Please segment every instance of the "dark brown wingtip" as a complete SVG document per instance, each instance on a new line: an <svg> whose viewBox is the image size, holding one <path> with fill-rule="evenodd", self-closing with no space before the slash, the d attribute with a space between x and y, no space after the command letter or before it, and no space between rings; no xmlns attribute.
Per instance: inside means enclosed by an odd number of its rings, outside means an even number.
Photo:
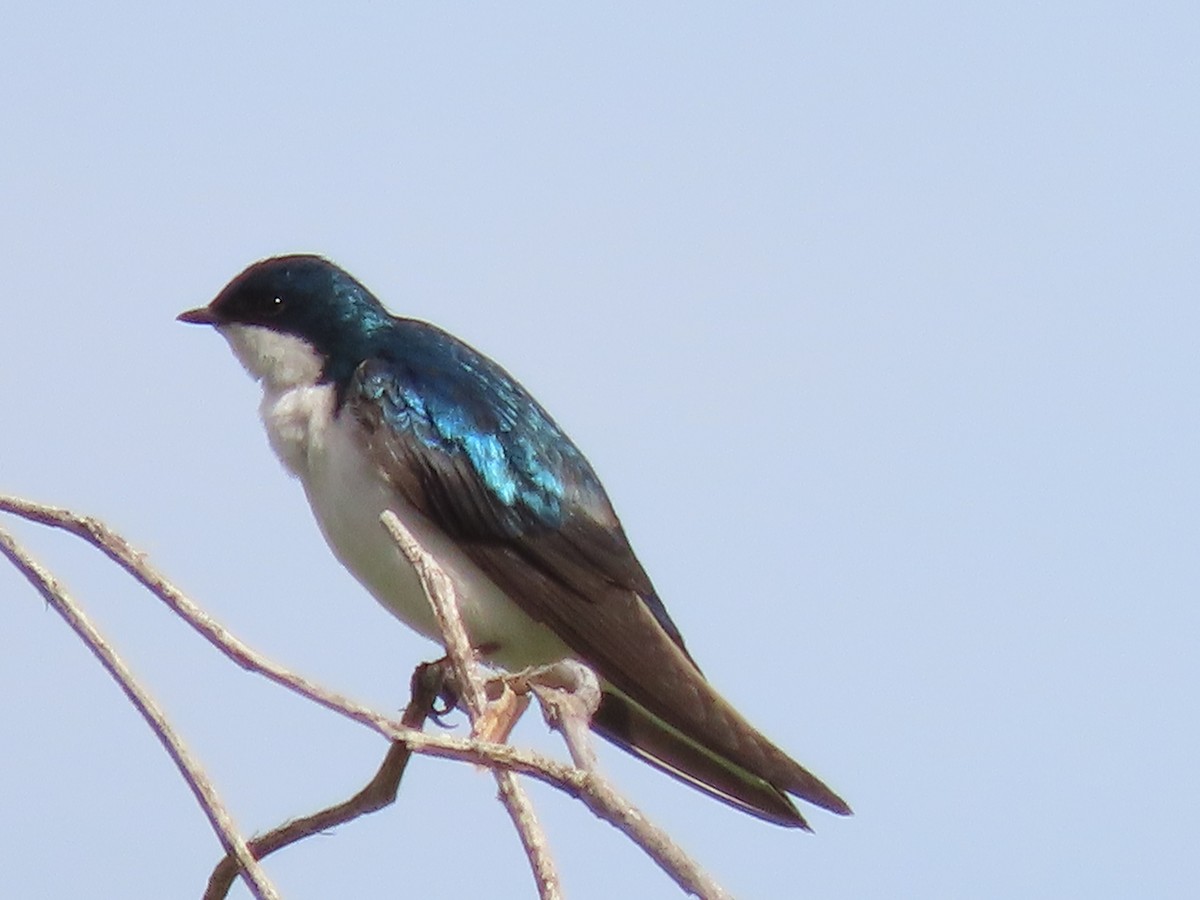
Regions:
<svg viewBox="0 0 1200 900"><path fill-rule="evenodd" d="M836 814L844 816L853 816L855 811L844 801L835 795L834 796L837 802L836 805L832 805L825 807L830 811Z"/></svg>
<svg viewBox="0 0 1200 900"><path fill-rule="evenodd" d="M755 817L780 826L812 832L811 828L787 795L779 788L710 752L694 741L687 739L659 721L622 695L605 690L600 707L592 719L592 728L604 738L679 780Z"/></svg>
<svg viewBox="0 0 1200 900"><path fill-rule="evenodd" d="M789 758L781 754L783 760L791 772L783 773L791 777L780 778L778 785L789 793L835 814L845 816L853 815L853 810L845 801L815 776Z"/></svg>
<svg viewBox="0 0 1200 900"><path fill-rule="evenodd" d="M206 306L186 311L177 316L177 321L189 324L208 325L212 325L217 324L218 320L211 308Z"/></svg>

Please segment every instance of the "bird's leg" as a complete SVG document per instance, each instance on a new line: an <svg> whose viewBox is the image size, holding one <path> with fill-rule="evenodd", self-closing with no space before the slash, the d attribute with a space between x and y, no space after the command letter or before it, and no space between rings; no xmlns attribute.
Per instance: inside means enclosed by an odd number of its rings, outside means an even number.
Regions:
<svg viewBox="0 0 1200 900"><path fill-rule="evenodd" d="M457 708L462 708L462 695L455 682L453 668L447 655L435 661L421 664L413 675L414 681L419 677L429 679L430 688L437 687L428 717L442 728L454 727L444 719Z"/></svg>
<svg viewBox="0 0 1200 900"><path fill-rule="evenodd" d="M484 682L487 705L472 725L472 737L499 743L506 742L517 722L528 707L530 693L539 700L547 726L562 733L574 764L590 772L596 768L596 758L590 738L590 723L602 697L598 679L589 667L573 659L566 659L548 665L533 667L513 673L500 673ZM443 727L448 726L441 718L461 703L447 659L437 661L448 670L438 696L441 703L435 707L432 718Z"/></svg>
<svg viewBox="0 0 1200 900"><path fill-rule="evenodd" d="M498 676L483 682L487 703L482 713L472 725L472 737L497 743L505 743L515 725L529 704L528 697L513 690L507 683L504 676ZM444 718L456 709L467 712L461 691L455 680L455 674L448 656L426 665L441 667L442 680L430 718L442 728L454 727Z"/></svg>

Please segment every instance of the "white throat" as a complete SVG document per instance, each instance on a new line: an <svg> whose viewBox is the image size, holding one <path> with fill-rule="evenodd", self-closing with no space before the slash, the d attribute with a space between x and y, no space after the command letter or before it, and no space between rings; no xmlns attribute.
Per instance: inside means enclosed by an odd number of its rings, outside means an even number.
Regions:
<svg viewBox="0 0 1200 900"><path fill-rule="evenodd" d="M238 324L224 324L216 327L229 344L234 354L254 379L261 382L268 393L280 393L291 388L316 385L323 369L323 360L310 344L298 337L277 332L261 326Z"/></svg>
<svg viewBox="0 0 1200 900"><path fill-rule="evenodd" d="M254 325L224 324L217 327L251 377L262 384L263 395L260 411L272 448L288 470L303 480L307 478L313 456L323 448L325 433L334 416L334 395L331 385L318 385L324 362L310 344L299 338Z"/></svg>

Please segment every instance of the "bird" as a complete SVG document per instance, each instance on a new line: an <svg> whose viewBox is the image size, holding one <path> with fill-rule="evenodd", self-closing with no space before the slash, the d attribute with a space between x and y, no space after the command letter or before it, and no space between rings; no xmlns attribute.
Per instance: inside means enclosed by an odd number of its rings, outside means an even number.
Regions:
<svg viewBox="0 0 1200 900"><path fill-rule="evenodd" d="M485 661L511 671L567 659L580 660L596 673L603 693L590 727L615 745L730 805L775 824L811 830L792 797L841 815L852 813L845 801L751 725L705 678L633 550L600 480L584 455L529 392L500 365L434 324L391 314L361 282L322 255L290 254L257 261L232 279L208 305L179 314L178 321L214 327L262 391L260 411L270 445L286 470L301 482L320 531L335 556L384 607L417 632L438 641L440 633L415 571L379 522L391 510L452 580L472 646Z"/></svg>

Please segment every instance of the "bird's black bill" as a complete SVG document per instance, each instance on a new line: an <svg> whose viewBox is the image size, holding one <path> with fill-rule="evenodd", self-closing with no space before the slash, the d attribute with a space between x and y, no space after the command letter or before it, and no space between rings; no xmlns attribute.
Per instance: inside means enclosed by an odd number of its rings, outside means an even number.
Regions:
<svg viewBox="0 0 1200 900"><path fill-rule="evenodd" d="M184 312L177 316L177 321L190 324L209 325L216 324L217 319L209 307L201 307Z"/></svg>

